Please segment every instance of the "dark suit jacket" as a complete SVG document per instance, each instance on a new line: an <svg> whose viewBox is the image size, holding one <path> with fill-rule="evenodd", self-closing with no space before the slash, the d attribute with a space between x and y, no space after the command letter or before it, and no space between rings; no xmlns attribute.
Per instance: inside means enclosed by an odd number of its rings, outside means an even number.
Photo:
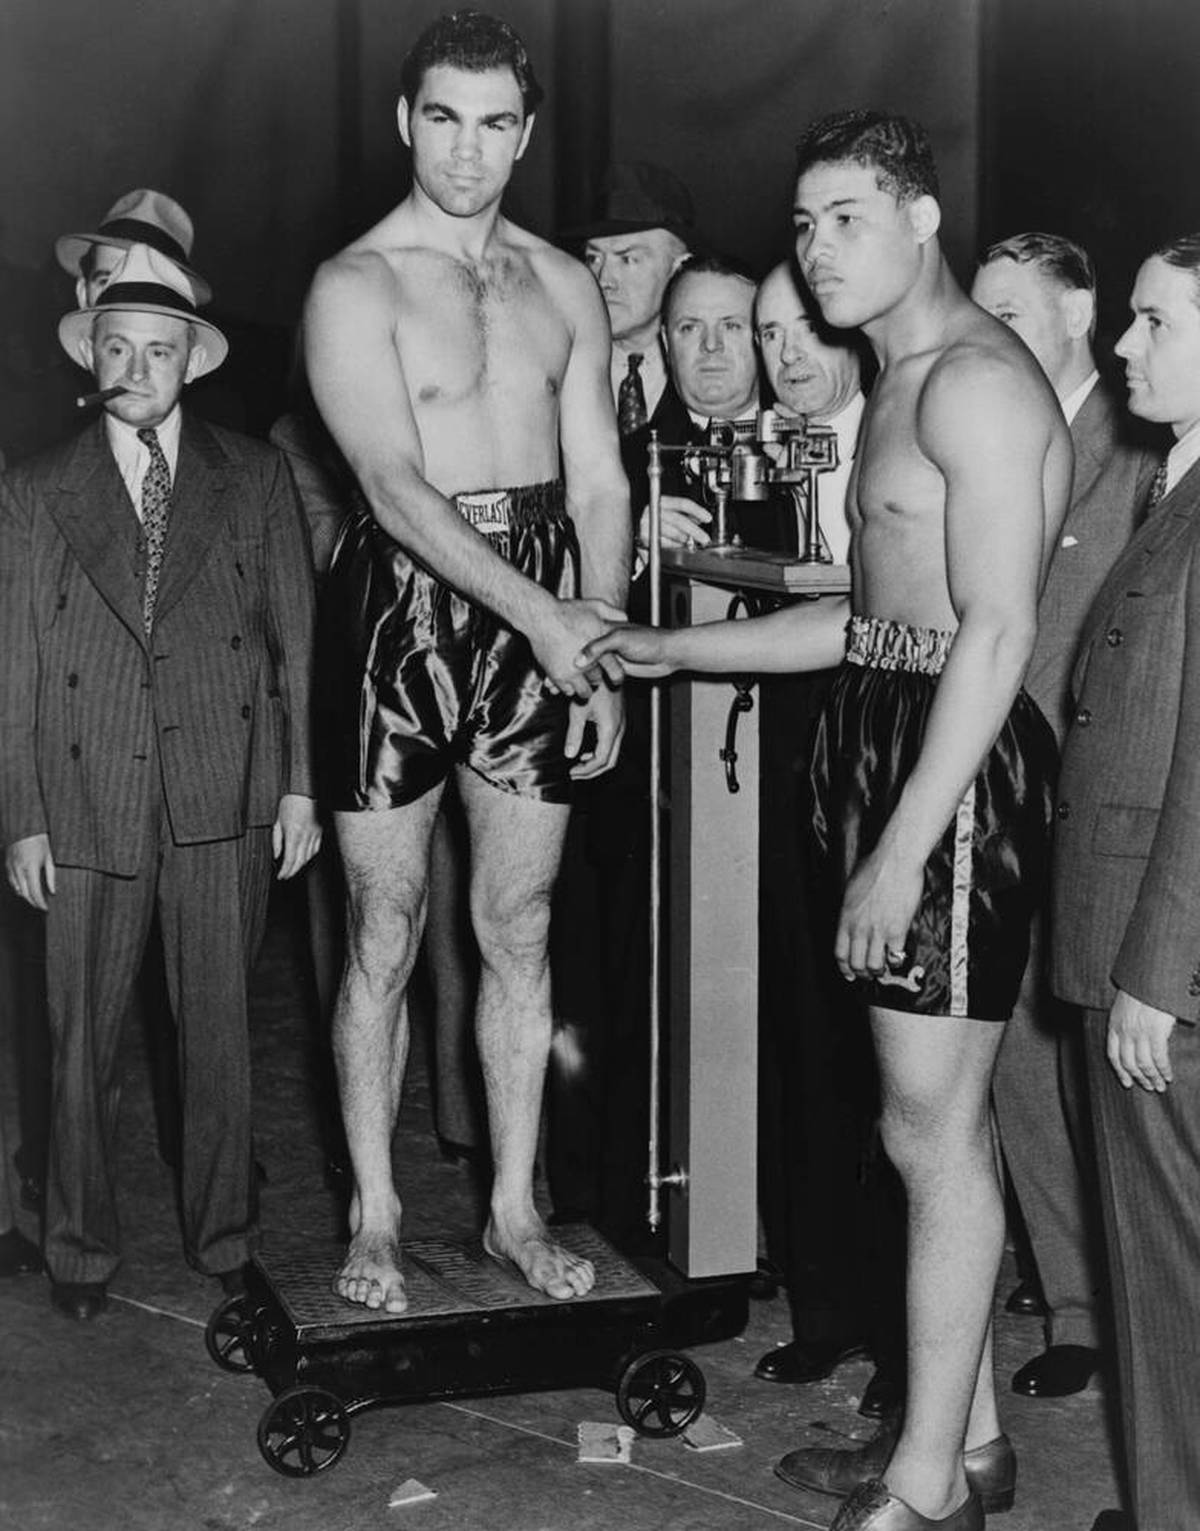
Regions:
<svg viewBox="0 0 1200 1531"><path fill-rule="evenodd" d="M1070 676L1084 619L1103 581L1137 526L1158 458L1101 381L1096 384L1070 426L1076 461L1070 504L1050 566L1038 610L1038 634L1024 687L1038 704L1061 743L1070 718Z"/></svg>
<svg viewBox="0 0 1200 1531"><path fill-rule="evenodd" d="M308 537L289 474L278 452L257 442L184 417L152 639L143 632L141 531L100 420L66 443L12 470L0 483L0 831L4 844L46 831L57 862L127 875L137 871L155 829L148 811L158 759L174 839L180 844L231 838L273 822L282 792L313 795L308 729L314 587Z"/></svg>
<svg viewBox="0 0 1200 1531"><path fill-rule="evenodd" d="M1148 516L1108 576L1085 622L1072 684L1078 707L1064 749L1056 833L1051 986L1063 999L1095 1009L1109 1008L1116 985L1145 1002L1192 1023L1200 1016L1200 465L1196 465Z"/></svg>

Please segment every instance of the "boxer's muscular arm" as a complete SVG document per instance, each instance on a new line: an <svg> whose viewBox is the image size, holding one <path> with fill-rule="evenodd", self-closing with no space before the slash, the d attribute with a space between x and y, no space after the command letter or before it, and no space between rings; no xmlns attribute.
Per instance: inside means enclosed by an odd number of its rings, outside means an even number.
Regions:
<svg viewBox="0 0 1200 1531"><path fill-rule="evenodd" d="M528 637L538 660L558 688L586 698L592 687L572 662L579 649L600 627L599 617L585 604L558 601L511 567L425 478L423 452L395 340L395 275L381 257L368 253L340 256L319 269L307 301L304 320L305 357L312 391L324 421L353 470L376 519L387 533L448 583Z"/></svg>
<svg viewBox="0 0 1200 1531"><path fill-rule="evenodd" d="M859 974L884 968L886 946L903 947L920 894L923 868L1004 723L1023 678L1036 634L1036 606L1045 514L1043 478L1056 422L1047 397L1013 363L995 355L965 350L940 362L930 374L917 407L917 443L944 478L946 577L959 624L949 658L937 684L920 755L875 850L859 865L846 892L835 952L845 972Z"/></svg>

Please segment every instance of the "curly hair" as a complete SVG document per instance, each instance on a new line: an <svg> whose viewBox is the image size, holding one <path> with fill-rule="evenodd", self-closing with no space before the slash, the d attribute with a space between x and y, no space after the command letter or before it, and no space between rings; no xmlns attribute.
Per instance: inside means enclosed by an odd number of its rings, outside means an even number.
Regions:
<svg viewBox="0 0 1200 1531"><path fill-rule="evenodd" d="M811 123L797 145L797 175L801 175L817 164L850 162L875 171L879 187L904 202L926 195L939 198L939 180L929 141L923 128L909 118L877 111L856 109L830 114Z"/></svg>
<svg viewBox="0 0 1200 1531"><path fill-rule="evenodd" d="M505 22L488 14L472 10L463 10L440 17L422 32L401 65L401 93L412 107L428 69L445 66L471 72L510 68L520 89L525 117L531 116L542 100L544 92L534 73L526 48L518 34Z"/></svg>

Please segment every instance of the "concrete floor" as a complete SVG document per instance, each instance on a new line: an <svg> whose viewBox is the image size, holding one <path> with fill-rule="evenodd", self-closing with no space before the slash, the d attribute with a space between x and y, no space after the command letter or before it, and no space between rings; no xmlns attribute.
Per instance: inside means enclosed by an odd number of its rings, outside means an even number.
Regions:
<svg viewBox="0 0 1200 1531"><path fill-rule="evenodd" d="M206 1356L202 1331L220 1293L183 1264L170 1174L157 1157L141 1042L128 1039L120 1163L126 1253L108 1314L91 1326L77 1326L50 1310L42 1277L0 1282L0 1525L7 1531L394 1531L756 1531L777 1526L826 1527L835 1502L793 1491L772 1475L773 1460L796 1444L836 1442L867 1432L854 1407L870 1372L865 1363L846 1364L828 1383L788 1389L752 1380L751 1368L761 1352L788 1337L784 1301L753 1304L745 1335L694 1351L708 1381L708 1412L742 1439L741 1447L701 1454L676 1441L636 1441L631 1466L577 1464L577 1423L619 1420L611 1394L586 1390L384 1408L357 1416L343 1461L319 1478L291 1482L268 1469L256 1446L256 1424L271 1395L259 1380L220 1372ZM324 1188L313 1101L311 1040L292 908L279 899L254 987L254 1080L259 1155L270 1175L262 1198L265 1236L338 1236L335 1198ZM1097 1387L1069 1400L1038 1402L1003 1395L1002 1414L1021 1456L1017 1509L992 1522L1008 1531L1088 1531L1097 1510L1117 1503L1103 1392ZM418 1048L397 1143L413 1234L465 1234L477 1225L478 1194L467 1171L441 1161L432 1136L429 1092ZM1040 1347L1039 1325L997 1314L998 1373L1003 1379ZM392 1491L412 1477L437 1492L434 1500L389 1509ZM13 1121L12 1081L5 1076L0 1103Z"/></svg>

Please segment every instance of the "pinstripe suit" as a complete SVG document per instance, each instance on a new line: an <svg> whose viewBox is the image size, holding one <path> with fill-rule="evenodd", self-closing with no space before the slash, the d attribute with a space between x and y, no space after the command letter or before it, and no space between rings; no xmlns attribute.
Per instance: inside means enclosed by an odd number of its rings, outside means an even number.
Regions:
<svg viewBox="0 0 1200 1531"><path fill-rule="evenodd" d="M1064 748L1055 857L1051 985L1063 999L1088 1008L1085 1033L1115 1315L1124 1427L1135 1516L1140 1531L1191 1531L1200 1521L1200 1436L1195 1427L1195 1388L1200 1359L1200 993L1200 469L1197 464L1150 513L1104 584L1085 623L1072 683L1078 706ZM1180 1019L1169 1042L1175 1081L1164 1096L1121 1087L1105 1057L1106 1018L1116 987Z"/></svg>
<svg viewBox="0 0 1200 1531"><path fill-rule="evenodd" d="M312 796L308 730L313 595L309 542L289 476L277 452L185 416L153 632L148 642L141 622L141 530L100 423L6 476L0 484L0 823L4 845L45 832L57 867L58 887L47 916L48 980L54 1062L45 1254L58 1282L105 1282L119 1261L113 1177L119 1030L156 902L163 930L169 987L179 1029L184 1098L182 1196L186 1253L200 1270L223 1271L244 1261L252 1226L245 979L261 935L270 875L270 829L284 791Z"/></svg>

